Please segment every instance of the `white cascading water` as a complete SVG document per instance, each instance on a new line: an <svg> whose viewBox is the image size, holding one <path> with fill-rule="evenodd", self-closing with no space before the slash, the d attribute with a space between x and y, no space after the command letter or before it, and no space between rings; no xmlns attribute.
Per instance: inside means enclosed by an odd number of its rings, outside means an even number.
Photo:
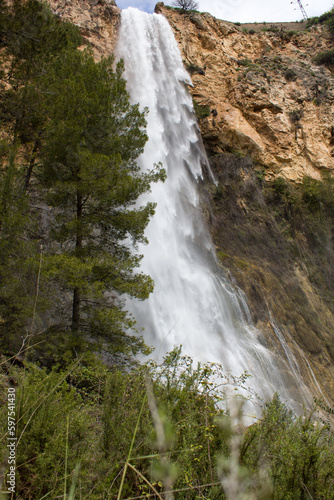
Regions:
<svg viewBox="0 0 334 500"><path fill-rule="evenodd" d="M261 333L252 326L247 304L241 293L232 288L218 264L207 226L201 212L197 180L202 177L202 168L207 162L201 143L191 98L186 85L191 83L189 75L184 68L179 50L172 31L166 19L161 15L144 13L132 8L123 11L116 57L124 59L125 75L132 102L149 108L147 131L149 140L139 161L143 169L151 169L153 164L161 161L167 172L167 181L152 186L152 192L140 202L155 201L157 205L156 213L147 229L148 245L139 249L144 256L140 269L154 278L155 288L149 299L143 302L132 300L127 305L140 327L144 327L144 340L156 348L155 353L159 358L175 346L182 345L184 353L192 357L195 361L220 363L225 369L237 376L241 375L245 370L252 375L249 385L264 398L270 397L276 390L295 409L308 399L307 390L301 389L302 384L295 359L289 349L283 348L280 357L273 355L261 342Z"/></svg>

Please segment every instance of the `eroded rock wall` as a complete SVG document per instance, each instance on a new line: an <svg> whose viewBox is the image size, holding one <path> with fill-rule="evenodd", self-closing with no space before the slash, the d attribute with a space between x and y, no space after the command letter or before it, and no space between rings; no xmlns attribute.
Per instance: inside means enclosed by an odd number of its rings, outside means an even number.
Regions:
<svg viewBox="0 0 334 500"><path fill-rule="evenodd" d="M326 67L314 65L313 59L317 52L328 50L332 40L324 27L314 27L310 30L300 31L303 25L296 23L269 25L265 28L274 31L256 31L248 26L248 32L243 32L244 28L216 19L208 13L182 14L159 3L155 10L167 17L178 41L185 65L192 74L193 86L190 90L198 104L210 107L211 115L200 121L200 127L207 146L215 152L240 151L248 153L257 161L265 166L268 174L281 175L289 179L298 180L305 174L318 178L322 169L334 170L334 135L333 122L334 82L331 72Z"/></svg>
<svg viewBox="0 0 334 500"><path fill-rule="evenodd" d="M114 50L120 21L120 15L121 11L116 5L115 0L48 0L48 3L54 13L63 19L67 20L79 27L83 36L85 43L93 48L95 59L108 56L112 54Z"/></svg>

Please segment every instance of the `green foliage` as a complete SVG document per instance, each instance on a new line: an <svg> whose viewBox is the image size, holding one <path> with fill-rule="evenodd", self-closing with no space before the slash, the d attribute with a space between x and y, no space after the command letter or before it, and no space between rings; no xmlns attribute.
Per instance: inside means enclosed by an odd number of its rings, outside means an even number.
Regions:
<svg viewBox="0 0 334 500"><path fill-rule="evenodd" d="M315 17L308 19L306 26L308 28L315 25L320 24L324 24L328 26L329 30L333 35L334 31L334 9L333 7L330 11L326 12L320 16L319 17Z"/></svg>
<svg viewBox="0 0 334 500"><path fill-rule="evenodd" d="M106 453L109 458L116 457L121 461L125 461L132 437L139 410L146 396L145 381L149 376L153 381L153 388L159 415L160 424L164 430L164 446L168 451L169 465L163 462L156 427L153 423L147 405L144 406L130 461L136 465L143 475L149 478L153 468L153 479L160 492L159 480L164 478L167 468L173 466L178 472L176 479L173 471L175 489L187 488L187 499L196 498L196 489L202 485L216 483L215 470L218 456L222 448L228 452L214 418L224 413L217 405L225 399L224 387L244 386L246 375L238 379L224 375L219 365L199 365L195 367L191 359L182 355L179 347L168 354L161 365L150 362L149 366L130 375L118 371L113 372L108 379L104 411L104 444ZM210 498L221 498L222 491L217 483L209 488L200 490L204 493L210 490ZM125 484L127 496L135 495L131 481L131 472ZM181 493L175 498L184 498Z"/></svg>
<svg viewBox="0 0 334 500"><path fill-rule="evenodd" d="M26 3L21 0L14 0L12 9L13 15L8 17L5 38L5 44L9 51L16 59L16 63L26 65L30 60L30 64L37 67L41 64L41 60L48 60L64 48L77 48L82 42L79 30L71 23L62 21L56 16L51 11L46 5L36 0L28 0Z"/></svg>
<svg viewBox="0 0 334 500"><path fill-rule="evenodd" d="M210 107L208 106L199 105L195 100L196 99L193 99L193 103L194 109L197 119L198 120L204 119L206 117L210 116Z"/></svg>
<svg viewBox="0 0 334 500"><path fill-rule="evenodd" d="M310 278L319 289L324 289L324 296L330 297L333 281L333 257L332 248L330 244L334 214L334 180L330 174L323 174L322 180L317 180L305 175L301 183L294 184L282 178L276 178L270 187L266 186L266 199L269 207L275 211L275 218L290 239L290 249L297 254L308 268ZM309 324L318 332L318 326L308 317Z"/></svg>
<svg viewBox="0 0 334 500"><path fill-rule="evenodd" d="M28 365L24 371L10 368L10 376L17 386L16 396L17 436L17 498L33 499L40 498L46 494L61 495L64 487L65 462L65 455L67 450L68 458L67 469L70 478L78 463L82 466L81 481L89 487L93 475L92 460L96 461L101 454L96 437L98 426L97 415L92 412L88 404L84 404L82 399L73 386L66 381L76 370L80 373L80 368L77 363L64 372L57 373L55 369L48 373L34 365ZM5 416L2 410L1 418L2 430L1 435L2 443L6 443L5 422ZM2 464L6 459L2 454ZM3 452L7 446L2 446Z"/></svg>
<svg viewBox="0 0 334 500"><path fill-rule="evenodd" d="M14 368L9 362L3 364L1 386L5 393L9 385L17 388L17 471L18 499L32 500L47 495L53 498L60 496L76 483L76 496L93 500L118 497L124 463L128 463L122 491L122 499L153 493L152 487L161 495L167 475L175 481L173 487L175 499L197 499L199 492L206 498L225 499L221 481L230 499L229 488L237 478L236 490L251 499L255 490L259 499L304 498L307 489L314 498L330 500L332 496L333 472L333 432L325 421L317 418L315 410L298 419L276 397L265 406L262 418L246 428L235 412L235 407L240 408L239 402L223 411L222 404L226 406L225 387L245 387L247 375L237 378L225 375L219 365L195 365L190 358L182 356L179 348L168 354L161 365L151 363L126 372L114 367L110 372L92 355L72 363L64 370L58 371L56 367L48 372L32 364L27 364L25 369ZM6 442L7 405L3 405L0 413L1 439ZM164 434L164 449L159 442L157 421ZM152 397L157 410L155 418L152 414ZM147 390L149 378L153 389ZM3 446L1 460L5 459Z"/></svg>
<svg viewBox="0 0 334 500"><path fill-rule="evenodd" d="M314 62L318 65L324 65L330 67L334 66L334 50L332 49L327 51L319 53L318 53L314 59Z"/></svg>
<svg viewBox="0 0 334 500"><path fill-rule="evenodd" d="M46 202L54 209L55 219L48 239L55 244L46 260L46 271L65 292L73 290L74 294L72 312L72 317L64 318L64 323L71 327L76 336L83 334L93 335L94 339L108 340L114 351L126 354L137 351L144 346L136 337L124 339L123 330L133 326L133 322L122 310L121 296L125 294L144 300L153 289L152 280L147 276L132 271L139 265L141 257L132 251L139 242L145 243L144 229L154 212L154 205L150 203L138 208L134 206L138 197L149 190L151 182L164 179L164 171L158 167L147 173L141 173L135 160L142 151L147 138L144 129L145 117L136 104L131 106L122 75L123 65L119 62L114 73L112 69L113 59L108 59L95 63L89 51L69 51L54 60L47 79L41 81L50 97L45 99L50 120L45 128L44 141L41 153L42 161L37 171L39 180L45 191ZM130 239L133 246L128 245Z"/></svg>
<svg viewBox="0 0 334 500"><path fill-rule="evenodd" d="M31 328L36 289L36 281L38 269L39 251L39 244L35 236L37 229L37 221L33 213L29 213L29 202L24 192L23 185L22 171L17 162L17 147L4 140L1 144L0 173L0 319L0 344L1 352L11 353L19 351L23 338Z"/></svg>
<svg viewBox="0 0 334 500"><path fill-rule="evenodd" d="M119 61L114 70L112 57L95 63L90 50L76 50L82 42L78 29L71 24L61 21L43 4L35 0L25 2L18 0L11 6L1 3L0 15L3 47L1 109L5 127L5 138L1 146L0 217L0 246L2 250L0 265L0 327L5 333L1 341L6 352L17 352L22 339L39 333L42 345L30 352L44 358L44 364L67 359L69 352L79 352L82 342L94 341L95 347L109 351L123 359L146 348L141 337L124 335L125 330L134 329L134 322L123 309L123 296L128 295L144 300L154 288L151 278L136 271L142 258L136 252L137 243L146 243L144 231L155 208L151 203L136 207L138 196L149 191L151 183L166 178L161 166L152 166L151 172L141 173L136 161L146 142L146 110L141 112L138 105L131 105L122 74L124 65Z"/></svg>
<svg viewBox="0 0 334 500"><path fill-rule="evenodd" d="M230 413L219 418L219 426L229 446L229 453L222 455L218 463L217 472L228 500L241 499L245 499L268 500L273 498L272 491L271 482L264 468L260 467L256 470L247 467L242 463L241 456L245 432L243 418L243 402L233 398L230 403Z"/></svg>
<svg viewBox="0 0 334 500"><path fill-rule="evenodd" d="M274 179L273 184L273 188L276 194L277 193L279 195L284 195L288 190L288 184L284 178L282 177L278 177Z"/></svg>
<svg viewBox="0 0 334 500"><path fill-rule="evenodd" d="M297 185L295 190L284 178L280 177L275 178L273 182L273 188L274 192L288 203L292 203L298 211L305 213L305 208L310 215L320 215L321 211L326 215L333 216L334 200L334 182L333 177L329 174L323 174L322 180L317 180L308 176L304 176L301 184Z"/></svg>
<svg viewBox="0 0 334 500"><path fill-rule="evenodd" d="M273 25L262 29L261 31L265 32L269 32L278 33L279 31L279 30L278 26L275 26Z"/></svg>
<svg viewBox="0 0 334 500"><path fill-rule="evenodd" d="M10 61L10 67L4 73L2 82L4 90L1 96L0 103L3 119L12 123L14 133L24 145L34 141L41 135L46 117L43 105L43 95L36 81L39 76L47 71L46 67L55 56L64 49L74 49L82 43L81 37L78 28L67 22L61 22L46 5L36 0L30 0L26 2L16 0L12 7L8 9L6 21L4 28L3 40L6 58Z"/></svg>
<svg viewBox="0 0 334 500"><path fill-rule="evenodd" d="M315 410L298 418L280 401L279 397L275 396L271 402L266 405L262 419L248 428L246 432L242 452L242 463L249 468L256 469L265 463L272 481L273 489L273 499L285 499L290 500L306 498L329 499L334 498L333 492L332 473L334 465L333 440L333 434L329 427L314 419Z"/></svg>
<svg viewBox="0 0 334 500"><path fill-rule="evenodd" d="M253 63L251 60L247 59L239 59L238 61L238 65L243 66L250 67L254 64Z"/></svg>
<svg viewBox="0 0 334 500"><path fill-rule="evenodd" d="M328 26L329 30L333 35L334 33L334 8L331 9L331 10L325 13L319 17L319 23L322 24L324 23L325 24Z"/></svg>
<svg viewBox="0 0 334 500"><path fill-rule="evenodd" d="M306 24L306 28L309 28L319 23L319 17L317 16L313 17L308 19Z"/></svg>

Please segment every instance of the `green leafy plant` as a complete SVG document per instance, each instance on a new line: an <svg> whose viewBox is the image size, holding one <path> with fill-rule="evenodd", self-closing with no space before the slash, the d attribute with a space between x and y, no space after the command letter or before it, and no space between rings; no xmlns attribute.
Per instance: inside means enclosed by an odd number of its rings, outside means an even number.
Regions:
<svg viewBox="0 0 334 500"><path fill-rule="evenodd" d="M74 362L63 372L55 368L49 372L29 363L23 370L4 362L1 383L4 390L9 382L16 387L19 404L17 408L17 472L18 498L29 500L51 496L63 498L77 496L94 500L107 497L129 498L154 494L159 498L181 498L196 499L199 493L213 499L232 498L232 490L248 498L291 498L308 490L317 498L331 498L331 484L333 480L333 432L326 420L317 418L316 409L299 419L282 404L277 396L265 405L262 418L246 428L242 421L241 396L230 406L226 399L226 388L245 388L247 398L253 395L247 388L248 376L234 377L224 373L218 364L197 365L178 348L167 354L161 365L152 362L127 372L115 367L110 371L94 356ZM6 405L0 411L1 439L6 442ZM271 483L274 493L268 497ZM5 463L5 454L0 458ZM322 404L322 411L328 410Z"/></svg>
<svg viewBox="0 0 334 500"><path fill-rule="evenodd" d="M319 53L318 53L314 59L314 62L318 65L324 65L330 67L330 68L334 66L334 50L332 49L327 51Z"/></svg>
<svg viewBox="0 0 334 500"><path fill-rule="evenodd" d="M333 465L334 456L331 445L333 438L333 433L328 426L322 424L318 421L314 420L316 407L310 412L298 418L284 405L276 394L271 402L267 403L261 420L247 429L241 453L243 464L252 468L257 467L262 463L266 463L273 488L273 499L283 498L290 499L297 498L333 498L332 486L328 474Z"/></svg>
<svg viewBox="0 0 334 500"><path fill-rule="evenodd" d="M196 102L194 98L193 101L194 110L197 118L197 120L201 120L209 116L210 116L210 107L208 106L201 105Z"/></svg>

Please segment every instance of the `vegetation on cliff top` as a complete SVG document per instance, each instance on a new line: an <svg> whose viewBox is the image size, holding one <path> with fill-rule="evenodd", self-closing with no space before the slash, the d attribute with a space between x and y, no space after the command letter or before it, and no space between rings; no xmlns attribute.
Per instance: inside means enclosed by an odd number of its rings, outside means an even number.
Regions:
<svg viewBox="0 0 334 500"><path fill-rule="evenodd" d="M317 24L323 24L327 26L332 34L334 34L334 8L330 9L332 10L326 12L320 16L318 17L313 17L309 19L308 20L306 26L308 28Z"/></svg>

